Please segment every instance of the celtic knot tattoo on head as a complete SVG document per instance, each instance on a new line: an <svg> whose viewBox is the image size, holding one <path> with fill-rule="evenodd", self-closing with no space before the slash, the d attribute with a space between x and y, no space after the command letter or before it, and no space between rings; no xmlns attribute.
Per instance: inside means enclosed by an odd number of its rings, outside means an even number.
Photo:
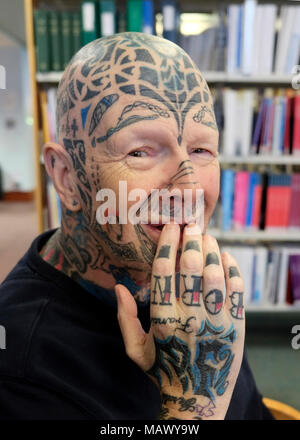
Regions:
<svg viewBox="0 0 300 440"><path fill-rule="evenodd" d="M57 119L58 135L75 137L78 130L86 131L91 138L91 145L95 147L126 126L145 120L174 117L178 128L178 144L181 145L182 135L187 113L190 109L195 108L194 121L215 128L215 121L210 102L210 95L208 87L200 72L188 55L179 46L155 36L131 32L127 32L96 40L85 46L73 57L68 66L59 85L57 103ZM137 98L134 103L120 109L120 115L117 124L101 134L101 121L108 109L116 104L122 95L126 95ZM210 115L210 121L204 121L203 112ZM150 104L146 99L156 100L156 104ZM75 115L80 114L81 121L76 121ZM97 137L96 132L102 135Z"/></svg>

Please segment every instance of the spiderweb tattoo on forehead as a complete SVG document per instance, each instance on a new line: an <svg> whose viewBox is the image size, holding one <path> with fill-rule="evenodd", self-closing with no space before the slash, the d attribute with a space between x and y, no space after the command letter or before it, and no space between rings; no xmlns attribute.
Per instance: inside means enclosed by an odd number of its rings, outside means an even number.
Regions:
<svg viewBox="0 0 300 440"><path fill-rule="evenodd" d="M198 105L209 105L210 96L208 87L199 70L184 51L176 45L159 37L137 33L129 32L99 39L85 46L72 58L59 86L57 98L57 121L58 135L70 137L76 137L77 130L85 131L90 136L92 148L106 140L116 132L129 125L145 120L174 117L178 128L178 142L180 146L186 116L190 109ZM108 109L116 103L122 94L129 95L137 100L124 109L120 107L120 114L116 125L97 137L100 122ZM215 128L214 116L212 116L210 127ZM74 114L77 118L78 128Z"/></svg>

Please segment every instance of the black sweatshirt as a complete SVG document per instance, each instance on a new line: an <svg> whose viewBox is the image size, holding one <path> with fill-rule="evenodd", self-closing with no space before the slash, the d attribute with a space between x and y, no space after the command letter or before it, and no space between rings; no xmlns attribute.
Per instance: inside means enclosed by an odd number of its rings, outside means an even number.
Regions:
<svg viewBox="0 0 300 440"><path fill-rule="evenodd" d="M0 323L6 330L6 349L0 349L0 419L103 420L137 420L158 419L160 408L160 394L156 386L140 368L127 357L117 319L117 306L106 298L110 292L103 289L104 294L97 297L91 294L72 279L50 265L41 258L39 251L54 232L53 230L37 236L29 249L0 286ZM244 354L242 365L227 414L225 419L267 419L272 417L263 404ZM149 307L139 307L139 317L145 330L149 329Z"/></svg>

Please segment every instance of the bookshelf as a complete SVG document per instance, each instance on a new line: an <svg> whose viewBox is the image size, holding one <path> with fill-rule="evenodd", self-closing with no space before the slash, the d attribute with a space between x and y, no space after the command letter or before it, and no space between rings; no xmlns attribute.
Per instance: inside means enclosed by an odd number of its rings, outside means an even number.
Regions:
<svg viewBox="0 0 300 440"><path fill-rule="evenodd" d="M35 197L39 231L44 231L47 226L47 195L45 170L41 154L41 147L45 140L42 127L43 112L41 106L41 91L56 87L62 76L62 71L38 72L35 49L34 30L34 9L42 7L49 8L46 2L41 0L24 0L26 25L27 44L31 81L34 123L34 141L36 182ZM241 88L248 88L253 90L264 89L290 89L293 75L285 73L255 74L230 73L222 71L201 70L211 89L233 88L237 90ZM300 242L300 229L275 231L246 229L242 230L223 230L213 225L209 232L222 243L229 246L235 244L272 246L290 244L295 245ZM300 154L278 155L263 154L259 155L228 155L221 153L219 157L221 169L233 168L252 171L257 170L285 171L290 174L295 171L300 172ZM180 0L181 12L189 12L213 10L217 10L222 2L215 0L211 2L204 0L190 0L186 1ZM296 311L293 307L283 305L257 306L250 305L248 311ZM54 0L50 7L58 9L80 7L80 0L73 1L69 0ZM155 13L160 12L161 4L159 0L154 1ZM125 1L116 1L117 8L125 9ZM244 3L235 1L226 1L225 5ZM278 6L284 3L280 1L272 1ZM285 2L289 4L295 4L295 2ZM266 3L258 1L262 4Z"/></svg>

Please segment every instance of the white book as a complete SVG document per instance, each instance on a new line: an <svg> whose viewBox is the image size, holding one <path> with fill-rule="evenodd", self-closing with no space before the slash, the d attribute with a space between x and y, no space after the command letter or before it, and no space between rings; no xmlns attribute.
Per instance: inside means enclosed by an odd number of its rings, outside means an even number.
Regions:
<svg viewBox="0 0 300 440"><path fill-rule="evenodd" d="M257 246L255 249L255 278L253 292L252 303L258 305L262 305L265 301L265 297L266 277L267 271L268 253L268 249L263 246Z"/></svg>
<svg viewBox="0 0 300 440"><path fill-rule="evenodd" d="M280 73L285 73L285 69L290 40L294 23L294 17L296 13L296 7L290 6L282 6L281 9L280 19L281 21L281 27L278 35L278 39L275 58L275 73L282 74Z"/></svg>
<svg viewBox="0 0 300 440"><path fill-rule="evenodd" d="M257 5L256 14L256 19L254 24L253 43L253 47L252 74L256 74L260 73L260 54L262 42L263 20L264 16L263 15L263 10L264 6L262 5Z"/></svg>
<svg viewBox="0 0 300 440"><path fill-rule="evenodd" d="M273 67L274 50L275 38L275 25L277 14L277 6L270 4L268 5L262 5L262 18L260 32L260 38L259 65L259 74L271 74Z"/></svg>
<svg viewBox="0 0 300 440"><path fill-rule="evenodd" d="M227 56L227 64L226 62L227 69L226 69L228 73L232 73L236 72L237 60L238 35L238 21L240 5L229 5L228 10L228 33Z"/></svg>
<svg viewBox="0 0 300 440"><path fill-rule="evenodd" d="M236 122L237 106L237 92L234 90L229 88L225 88L223 98L224 114L223 151L223 156L235 156L237 148L236 142L237 120Z"/></svg>
<svg viewBox="0 0 300 440"><path fill-rule="evenodd" d="M102 37L110 36L114 34L115 32L115 22L114 13L109 11L103 11L100 16L101 28L101 33Z"/></svg>
<svg viewBox="0 0 300 440"><path fill-rule="evenodd" d="M279 264L280 262L281 247L274 247L270 252L268 256L267 278L266 283L265 302L272 305L276 304L276 289L278 281Z"/></svg>
<svg viewBox="0 0 300 440"><path fill-rule="evenodd" d="M242 91L241 106L241 110L238 116L241 118L241 124L237 124L240 128L239 130L241 149L241 155L245 157L250 154L251 139L252 133L253 115L254 101L255 97L255 93L253 89L245 89Z"/></svg>
<svg viewBox="0 0 300 440"><path fill-rule="evenodd" d="M256 0L245 0L244 5L243 21L242 42L242 73L250 76L253 72L253 65L254 43L254 36L256 16L256 12L257 4Z"/></svg>
<svg viewBox="0 0 300 440"><path fill-rule="evenodd" d="M286 60L285 69L284 69L286 73L291 73L295 65L298 65L300 52L300 6L295 7L296 11L294 17L294 21L289 43L288 51Z"/></svg>

